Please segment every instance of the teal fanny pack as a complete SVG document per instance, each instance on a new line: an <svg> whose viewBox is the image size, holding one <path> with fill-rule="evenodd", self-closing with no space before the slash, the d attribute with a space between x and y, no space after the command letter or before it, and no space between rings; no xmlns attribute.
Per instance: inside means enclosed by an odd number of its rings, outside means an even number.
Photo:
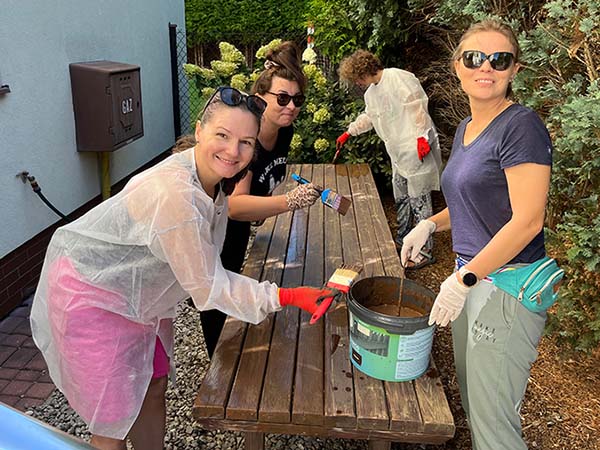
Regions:
<svg viewBox="0 0 600 450"><path fill-rule="evenodd" d="M564 271L559 268L555 260L547 256L523 267L513 268L502 268L488 276L492 281L495 286L513 296L528 309L533 312L541 312L546 310L556 301L558 294L558 288L557 284L561 281L564 275Z"/></svg>

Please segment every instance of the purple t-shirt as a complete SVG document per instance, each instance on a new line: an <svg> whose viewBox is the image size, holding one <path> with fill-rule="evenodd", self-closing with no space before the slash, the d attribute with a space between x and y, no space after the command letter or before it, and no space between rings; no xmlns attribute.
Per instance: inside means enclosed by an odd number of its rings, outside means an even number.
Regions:
<svg viewBox="0 0 600 450"><path fill-rule="evenodd" d="M468 145L463 145L465 128L472 117L468 117L459 124L454 139L451 155L441 177L442 189L451 216L453 249L457 254L467 259L473 258L512 217L512 212L504 169L525 163L552 165L552 146L547 129L535 112L530 109L514 103L496 117L475 140ZM543 229L510 263L528 263L545 256Z"/></svg>

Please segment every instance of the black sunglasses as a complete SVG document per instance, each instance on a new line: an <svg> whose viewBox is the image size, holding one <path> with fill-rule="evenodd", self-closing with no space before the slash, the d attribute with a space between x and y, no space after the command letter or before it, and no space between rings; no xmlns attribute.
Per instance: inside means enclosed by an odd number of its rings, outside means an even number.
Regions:
<svg viewBox="0 0 600 450"><path fill-rule="evenodd" d="M484 52L475 50L467 50L462 53L462 60L465 67L469 69L480 68L487 59L489 61L491 66L494 70L501 71L507 70L511 65L514 59L514 55L509 52L497 52L487 55Z"/></svg>
<svg viewBox="0 0 600 450"><path fill-rule="evenodd" d="M295 107L301 107L307 98L302 94L297 94L293 96L286 93L276 93L268 91L266 92L273 95L277 96L277 102L279 106L285 106L289 104L290 100L293 100Z"/></svg>
<svg viewBox="0 0 600 450"><path fill-rule="evenodd" d="M229 86L221 86L216 89L205 105L201 115L201 117L212 102L218 93L221 101L228 106L239 106L243 101L247 107L248 110L260 118L266 109L267 104L263 99L256 95L249 95Z"/></svg>

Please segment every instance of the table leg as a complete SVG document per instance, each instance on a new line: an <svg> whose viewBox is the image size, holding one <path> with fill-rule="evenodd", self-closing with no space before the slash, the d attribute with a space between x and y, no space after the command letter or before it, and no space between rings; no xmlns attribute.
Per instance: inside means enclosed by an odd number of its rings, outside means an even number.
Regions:
<svg viewBox="0 0 600 450"><path fill-rule="evenodd" d="M245 450L264 450L264 433L254 432L245 432Z"/></svg>
<svg viewBox="0 0 600 450"><path fill-rule="evenodd" d="M391 448L391 441L373 440L368 440L368 449L371 450L390 450Z"/></svg>

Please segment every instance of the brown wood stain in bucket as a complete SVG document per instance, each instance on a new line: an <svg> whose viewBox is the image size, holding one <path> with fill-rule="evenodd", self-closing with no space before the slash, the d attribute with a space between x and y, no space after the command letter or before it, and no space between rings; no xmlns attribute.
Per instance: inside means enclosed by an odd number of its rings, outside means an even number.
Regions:
<svg viewBox="0 0 600 450"><path fill-rule="evenodd" d="M398 308L398 303L393 303L391 304L385 304L370 306L369 307L370 310L378 313L396 317L412 318L424 316L426 314L422 311L420 311L407 306L403 306L400 308Z"/></svg>

